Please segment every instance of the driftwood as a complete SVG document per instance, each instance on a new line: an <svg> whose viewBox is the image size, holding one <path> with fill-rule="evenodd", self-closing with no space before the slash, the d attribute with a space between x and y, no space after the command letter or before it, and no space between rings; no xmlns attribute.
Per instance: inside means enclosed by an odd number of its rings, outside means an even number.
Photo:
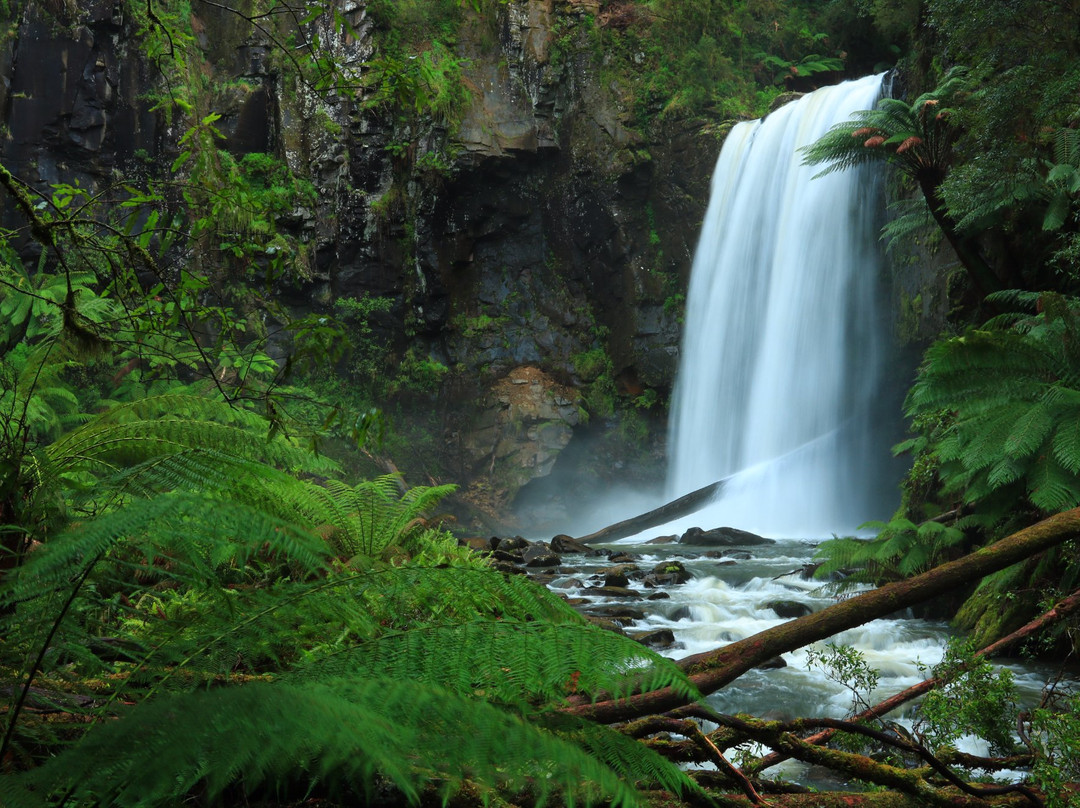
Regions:
<svg viewBox="0 0 1080 808"><path fill-rule="evenodd" d="M615 541L666 523L699 510L710 503L727 482L727 478L696 490L657 508L629 519L619 522L575 540L584 544Z"/></svg>
<svg viewBox="0 0 1080 808"><path fill-rule="evenodd" d="M907 580L892 583L849 599L813 614L798 618L713 651L684 658L678 662L703 695L715 692L754 667L769 659L951 591L968 582L977 580L1080 535L1080 508L1074 508L1019 531L993 544ZM669 687L620 699L604 698L591 704L580 699L564 708L566 712L604 723L623 721L668 711L686 705L686 699Z"/></svg>

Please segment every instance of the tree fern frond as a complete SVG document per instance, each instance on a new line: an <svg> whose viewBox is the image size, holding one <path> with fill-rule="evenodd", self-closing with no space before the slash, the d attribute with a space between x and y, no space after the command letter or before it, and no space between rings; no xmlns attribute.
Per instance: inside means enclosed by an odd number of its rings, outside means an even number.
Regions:
<svg viewBox="0 0 1080 808"><path fill-rule="evenodd" d="M1077 506L1080 502L1080 479L1068 472L1051 457L1039 463L1028 477L1029 499L1035 506L1048 513L1053 513Z"/></svg>
<svg viewBox="0 0 1080 808"><path fill-rule="evenodd" d="M417 623L473 620L480 616L494 616L509 620L530 621L534 620L562 624L584 624L584 618L556 594L523 576L505 575L494 570L469 567L430 567L406 565L398 567L380 567L364 574L361 595L375 616L390 628Z"/></svg>
<svg viewBox="0 0 1080 808"><path fill-rule="evenodd" d="M1072 412L1063 418L1054 434L1052 441L1052 449L1054 458L1068 471L1073 474L1080 474L1080 413Z"/></svg>
<svg viewBox="0 0 1080 808"><path fill-rule="evenodd" d="M1003 449L1007 456L1016 459L1021 459L1031 456L1041 447L1054 426L1054 415L1044 402L1038 402L1034 405L1026 408L1018 416L1013 427L1004 441Z"/></svg>
<svg viewBox="0 0 1080 808"><path fill-rule="evenodd" d="M664 758L654 750L612 728L562 715L549 714L541 718L543 725L561 737L573 742L588 751L590 755L606 764L625 782L641 781L648 786L657 787L684 799L692 795L705 797L705 793L698 784L676 765Z"/></svg>
<svg viewBox="0 0 1080 808"><path fill-rule="evenodd" d="M131 502L126 506L74 526L43 544L12 574L4 578L0 587L0 603L18 602L66 584L74 573L99 559L123 541L133 547L143 546L148 553L169 555L177 563L187 562L192 569L192 581L196 582L209 572L210 548L226 545L230 561L241 562L257 551L276 550L311 570L323 568L325 560L325 548L317 537L293 525L255 510L203 494L177 493Z"/></svg>
<svg viewBox="0 0 1080 808"><path fill-rule="evenodd" d="M105 462L118 458L128 463L185 449L215 449L223 453L264 461L288 468L323 472L334 469L333 463L292 445L283 438L267 439L265 422L259 416L208 397L185 394L166 394L111 407L87 424L62 437L49 447L50 454L58 463Z"/></svg>
<svg viewBox="0 0 1080 808"><path fill-rule="evenodd" d="M294 671L293 676L308 679L381 675L396 679L414 679L466 695L482 692L487 700L518 705L557 702L576 692L599 694L606 691L620 698L640 688L650 690L669 686L689 699L697 699L697 691L675 664L626 637L587 625L513 622L502 620L417 628L377 638Z"/></svg>
<svg viewBox="0 0 1080 808"><path fill-rule="evenodd" d="M213 800L232 784L241 784L250 796L270 787L287 796L290 784L301 783L299 797L313 784L358 795L369 791L376 773L389 779L409 803L417 803L424 787L435 784L451 794L467 781L487 790L529 788L540 805L557 790L588 805L609 801L614 806L636 806L639 801L634 791L608 766L574 745L485 703L418 684L381 679L308 683L301 688L282 683L255 683L154 699L131 710L120 720L97 726L78 744L34 771L1 781L6 803L16 807L47 804L49 795L67 794L70 801L121 806L166 806L197 790Z"/></svg>

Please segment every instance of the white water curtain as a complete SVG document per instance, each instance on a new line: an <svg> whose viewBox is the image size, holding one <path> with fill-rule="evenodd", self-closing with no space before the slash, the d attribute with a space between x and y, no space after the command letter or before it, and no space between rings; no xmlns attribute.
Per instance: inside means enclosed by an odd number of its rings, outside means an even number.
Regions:
<svg viewBox="0 0 1080 808"><path fill-rule="evenodd" d="M758 121L737 124L724 142L712 183L712 194L692 270L680 366L672 408L669 495L675 497L733 474L710 520L769 535L822 536L850 530L864 520L883 517L873 468L888 462L888 439L879 435L872 412L881 381L887 331L878 296L880 203L874 169L849 170L814 179L820 168L803 166L799 150L856 110L871 108L879 98L880 75L816 91Z"/></svg>

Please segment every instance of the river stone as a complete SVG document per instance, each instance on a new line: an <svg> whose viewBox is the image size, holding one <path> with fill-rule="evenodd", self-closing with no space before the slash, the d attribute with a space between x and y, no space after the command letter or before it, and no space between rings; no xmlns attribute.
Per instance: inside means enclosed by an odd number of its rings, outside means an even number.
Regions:
<svg viewBox="0 0 1080 808"><path fill-rule="evenodd" d="M645 618L645 613L641 610L636 608L624 606L609 605L590 608L585 612L585 616L599 616L618 621L632 622L636 620L641 620Z"/></svg>
<svg viewBox="0 0 1080 808"><path fill-rule="evenodd" d="M659 591L648 595L646 599L652 601L666 599L670 599L670 593L663 591Z"/></svg>
<svg viewBox="0 0 1080 808"><path fill-rule="evenodd" d="M642 595L637 591L624 587L604 585L606 586L592 587L587 590L590 595L625 598L628 599L641 599Z"/></svg>
<svg viewBox="0 0 1080 808"><path fill-rule="evenodd" d="M491 558L502 562L514 564L522 563L523 559L523 554L520 550L512 552L507 552L500 549L496 549L490 552Z"/></svg>
<svg viewBox="0 0 1080 808"><path fill-rule="evenodd" d="M550 544L552 551L561 554L570 554L577 553L591 556L596 555L596 551L570 537L564 534L559 534L552 538Z"/></svg>
<svg viewBox="0 0 1080 808"><path fill-rule="evenodd" d="M562 589L571 589L575 588L579 589L584 587L584 583L578 578L568 578L551 585L555 588Z"/></svg>
<svg viewBox="0 0 1080 808"><path fill-rule="evenodd" d="M615 564L626 563L632 563L638 560L638 556L624 552L617 552L609 556L609 561Z"/></svg>
<svg viewBox="0 0 1080 808"><path fill-rule="evenodd" d="M526 548L522 557L523 563L528 567L557 567L561 562L559 556L551 551L547 546L541 543L536 543Z"/></svg>
<svg viewBox="0 0 1080 808"><path fill-rule="evenodd" d="M618 622L596 615L585 615L585 619L590 623L599 627L625 636L625 632Z"/></svg>
<svg viewBox="0 0 1080 808"><path fill-rule="evenodd" d="M756 666L757 669L766 670L786 668L788 663L781 657L777 656L762 663Z"/></svg>
<svg viewBox="0 0 1080 808"><path fill-rule="evenodd" d="M604 576L613 575L617 576L620 575L628 577L641 577L633 574L640 573L640 568L634 564L618 564L608 567L600 568L596 570L597 575Z"/></svg>
<svg viewBox="0 0 1080 808"><path fill-rule="evenodd" d="M649 545L656 544L670 544L677 543L680 538L676 535L664 535L652 539L644 543Z"/></svg>
<svg viewBox="0 0 1080 808"><path fill-rule="evenodd" d="M681 562L677 561L666 561L656 566L652 569L647 577L657 585L676 585L684 583L692 579L693 576L689 573Z"/></svg>
<svg viewBox="0 0 1080 808"><path fill-rule="evenodd" d="M709 546L749 546L769 544L774 544L774 541L749 532L730 527L721 527L706 531L696 527L691 527L679 538L679 543L686 544Z"/></svg>
<svg viewBox="0 0 1080 808"><path fill-rule="evenodd" d="M604 577L604 587L618 587L625 588L629 586L629 579L626 575L618 574L609 574Z"/></svg>
<svg viewBox="0 0 1080 808"><path fill-rule="evenodd" d="M778 617L788 619L801 617L812 613L812 609L808 605L792 600L775 600L764 603L763 608L770 609L776 613Z"/></svg>
<svg viewBox="0 0 1080 808"><path fill-rule="evenodd" d="M694 619L692 611L689 606L681 606L674 610L668 617L668 619L677 622L684 620L692 620Z"/></svg>
<svg viewBox="0 0 1080 808"><path fill-rule="evenodd" d="M531 544L521 536L514 537L510 537L498 539L493 548L505 552L517 550L523 550Z"/></svg>
<svg viewBox="0 0 1080 808"><path fill-rule="evenodd" d="M661 649L671 647L675 641L673 632L669 629L665 628L651 631L630 633L631 638L648 647Z"/></svg>

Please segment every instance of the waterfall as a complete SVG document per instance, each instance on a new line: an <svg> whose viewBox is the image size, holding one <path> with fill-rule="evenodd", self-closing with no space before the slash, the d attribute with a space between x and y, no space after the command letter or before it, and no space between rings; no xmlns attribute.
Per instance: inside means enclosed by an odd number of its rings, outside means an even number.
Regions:
<svg viewBox="0 0 1080 808"><path fill-rule="evenodd" d="M821 536L850 531L863 521L888 516L889 504L881 502L880 468L888 465L888 437L880 433L874 407L882 383L887 331L878 295L880 195L872 168L842 171L814 179L820 168L803 166L799 150L856 110L871 108L879 98L881 75L818 90L760 120L737 124L725 140L714 174L710 200L691 274L683 346L671 414L669 494L674 497L734 474L709 512L711 527L725 524L773 536Z"/></svg>

